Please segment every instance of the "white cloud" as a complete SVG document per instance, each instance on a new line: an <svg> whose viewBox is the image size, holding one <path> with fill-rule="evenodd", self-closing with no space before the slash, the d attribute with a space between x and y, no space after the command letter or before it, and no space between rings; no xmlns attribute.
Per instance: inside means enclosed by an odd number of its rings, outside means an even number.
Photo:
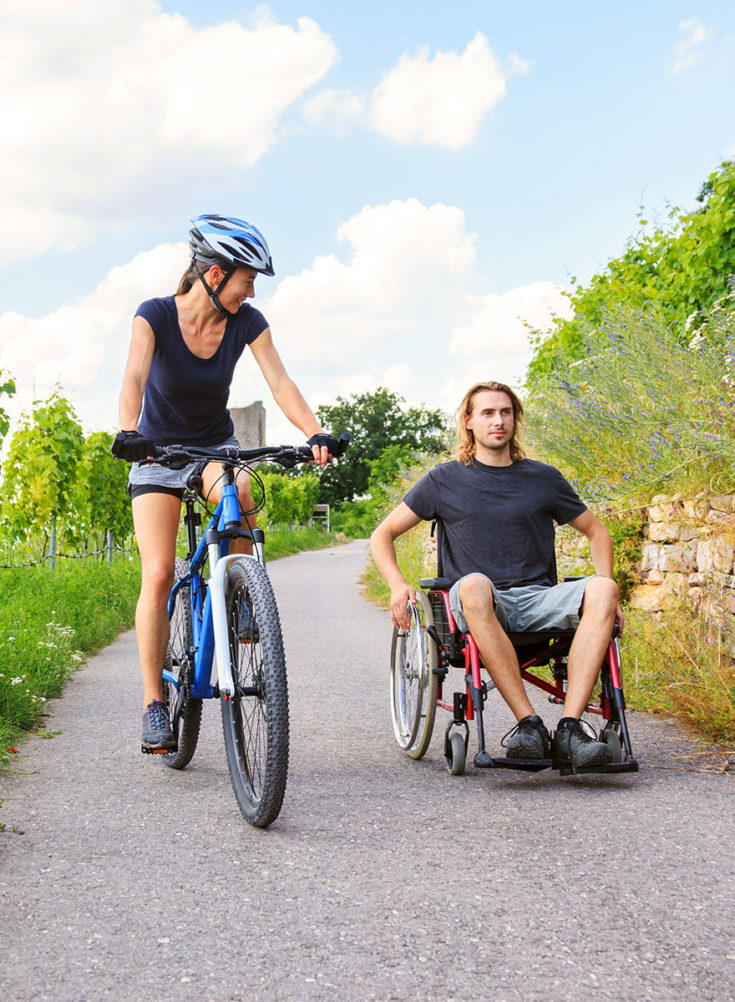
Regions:
<svg viewBox="0 0 735 1002"><path fill-rule="evenodd" d="M473 142L483 118L505 95L506 87L505 77L486 38L479 32L468 44L463 53L439 51L430 59L428 48L423 48L414 56L404 53L396 66L387 73L373 93L370 119L373 128L393 141L406 144L414 142L451 149L459 149Z"/></svg>
<svg viewBox="0 0 735 1002"><path fill-rule="evenodd" d="M498 380L518 387L522 382L533 351L531 339L536 331L549 329L555 316L567 318L573 314L569 298L562 288L549 281L538 281L503 293L469 297L470 310L467 320L454 328L449 339L448 350L456 361L440 392L445 407L455 407L469 385L478 380Z"/></svg>
<svg viewBox="0 0 735 1002"><path fill-rule="evenodd" d="M466 232L463 213L459 208L438 204L427 208L416 198L367 207L338 228L337 239L350 246L350 257L345 263L335 255L320 256L298 275L286 277L263 303L264 311L283 345L287 359L301 360L320 355L340 364L361 355L383 352L401 344L401 335L415 333L435 306L454 295L471 274L475 261L474 236Z"/></svg>
<svg viewBox="0 0 735 1002"><path fill-rule="evenodd" d="M704 26L698 18L683 19L679 24L680 33L684 36L675 44L675 58L671 71L675 75L692 69L696 66L699 56L698 48L701 44L712 36L712 32Z"/></svg>
<svg viewBox="0 0 735 1002"><path fill-rule="evenodd" d="M365 101L362 97L347 90L336 90L330 89L322 92L304 103L303 113L305 118L311 125L329 125L339 134L343 134L346 130L348 125L360 119L365 109Z"/></svg>
<svg viewBox="0 0 735 1002"><path fill-rule="evenodd" d="M469 383L479 378L495 378L512 384L521 378L530 354L528 333L519 316L535 327L548 327L553 314L566 315L569 302L551 282L538 282L500 294L477 294L475 235L467 231L463 210L442 204L427 206L414 198L364 208L338 228L337 239L347 253L320 255L300 273L283 278L263 300L256 300L272 327L275 343L288 369L312 407L383 385L401 394L411 404L453 410ZM0 367L15 376L20 391L10 407L15 415L35 398L48 396L57 382L75 406L87 430L116 428L118 399L134 310L143 299L173 291L187 263L185 244L161 245L112 270L93 292L38 319L7 313L0 317ZM233 380L230 403L237 407L262 398L267 409L267 433L270 441L298 441L299 435L277 409L250 352L245 352ZM261 278L256 288L262 295L272 283Z"/></svg>
<svg viewBox="0 0 735 1002"><path fill-rule="evenodd" d="M529 332L519 317L538 329L549 328L553 314L568 315L569 301L552 282L538 282L498 295L476 295L475 236L466 230L464 215L460 208L442 205L426 206L416 199L366 207L339 228L338 238L350 248L345 261L333 254L317 257L310 267L283 280L261 306L272 327L275 340L289 370L313 406L384 385L401 394L410 403L453 410L468 385L477 378L493 378L514 384L521 379L531 354ZM289 436L289 425L268 405L268 428L280 440ZM252 376L239 375L232 390L243 404L252 390Z"/></svg>
<svg viewBox="0 0 735 1002"><path fill-rule="evenodd" d="M165 14L155 0L76 0L72 6L49 0L28 0L3 10L3 64L0 73L0 132L3 137L3 155L0 161L0 195L4 225L0 237L0 261L33 256L51 247L74 245L93 236L98 226L138 223L154 207L160 214L183 184L252 167L275 142L279 120L284 111L322 77L337 59L331 40L311 18L299 18L296 27L276 24L261 10L249 29L234 21L198 30L177 14Z"/></svg>
<svg viewBox="0 0 735 1002"><path fill-rule="evenodd" d="M17 418L21 411L28 411L33 400L47 398L57 384L72 403L87 429L114 430L117 426L117 405L130 336L132 317L140 301L175 289L187 263L188 255L185 244L165 244L138 255L126 265L113 268L94 290L78 300L61 306L43 317L31 318L8 312L0 315L0 369L14 375L18 392L9 402L3 397L0 404Z"/></svg>
<svg viewBox="0 0 735 1002"><path fill-rule="evenodd" d="M338 133L345 131L348 124L360 122L394 142L405 145L414 143L455 150L471 145L485 116L505 96L507 76L528 74L532 65L515 54L509 55L507 71L502 70L485 36L478 32L462 53L437 51L432 58L428 47L420 48L415 55L404 52L395 66L386 72L378 86L366 97L346 90L326 90L304 104L303 115L311 124L329 125Z"/></svg>

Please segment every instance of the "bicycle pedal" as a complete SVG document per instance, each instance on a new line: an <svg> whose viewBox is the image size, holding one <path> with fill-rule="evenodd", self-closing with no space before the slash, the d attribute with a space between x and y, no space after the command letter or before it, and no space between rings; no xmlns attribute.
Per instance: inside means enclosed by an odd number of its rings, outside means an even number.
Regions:
<svg viewBox="0 0 735 1002"><path fill-rule="evenodd" d="M176 748L169 748L153 747L149 745L143 744L141 746L141 752L144 754L166 754L174 752L178 749Z"/></svg>

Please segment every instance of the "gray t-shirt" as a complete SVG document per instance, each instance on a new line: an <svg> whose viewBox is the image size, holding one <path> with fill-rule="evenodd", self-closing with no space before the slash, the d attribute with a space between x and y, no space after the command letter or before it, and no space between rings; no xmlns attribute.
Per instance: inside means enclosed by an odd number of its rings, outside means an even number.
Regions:
<svg viewBox="0 0 735 1002"><path fill-rule="evenodd" d="M588 510L569 483L555 467L534 460L524 459L504 467L488 466L475 460L467 467L455 461L438 465L422 477L406 494L403 502L423 520L439 520L439 572L453 582L470 573L480 572L488 576L499 589L532 584L556 585L556 569L554 543L555 523L565 524Z"/></svg>

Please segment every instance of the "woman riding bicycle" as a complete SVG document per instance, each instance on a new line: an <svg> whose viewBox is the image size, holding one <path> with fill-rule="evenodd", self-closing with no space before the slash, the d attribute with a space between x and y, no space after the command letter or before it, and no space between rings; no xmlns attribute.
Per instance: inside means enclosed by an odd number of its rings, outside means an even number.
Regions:
<svg viewBox="0 0 735 1002"><path fill-rule="evenodd" d="M238 446L227 405L234 368L246 345L250 347L274 398L286 417L305 435L317 462L323 466L337 451L337 442L323 432L310 408L284 368L263 315L245 302L254 296L254 282L258 274L274 276L270 251L263 235L252 224L233 217L203 215L194 220L189 236L192 259L174 295L144 301L136 312L119 405L121 432L116 436L112 453L132 462L128 488L132 501L134 527L142 564L142 585L136 611L136 632L144 690L143 745L158 751L172 749L176 743L162 696L161 675L169 633L167 602L173 579L176 543L184 485L195 465L180 471L141 462L151 453L151 444L178 444L203 447ZM218 502L221 465L211 462L202 469L202 496ZM242 512L253 508L248 475L241 471L236 479ZM231 551L248 552L249 542L234 539Z"/></svg>

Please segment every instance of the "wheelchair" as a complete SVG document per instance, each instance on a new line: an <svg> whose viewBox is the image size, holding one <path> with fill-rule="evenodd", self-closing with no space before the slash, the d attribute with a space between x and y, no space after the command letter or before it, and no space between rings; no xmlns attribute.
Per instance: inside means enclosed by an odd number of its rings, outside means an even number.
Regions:
<svg viewBox="0 0 735 1002"><path fill-rule="evenodd" d="M468 755L471 723L476 721L477 747L473 762L476 768L513 769L534 772L553 767L552 759L511 759L491 756L486 750L483 710L494 683L481 677L482 665L473 635L459 631L449 605L450 580L442 577L421 579L415 606L409 602L409 631L394 628L391 652L390 702L394 734L399 747L413 759L421 759L430 745L437 707L452 714L444 734L444 759L451 775L463 775ZM612 751L612 760L604 765L560 768L560 774L638 772L639 765L633 754L626 720L620 652L616 625L600 672L599 693L587 706L585 713L603 718L598 740L604 741ZM549 703L564 704L567 658L575 631L550 630L537 633L512 633L508 634L518 657L523 679L548 694ZM463 669L465 688L446 695L451 668ZM548 665L550 678L541 677L533 671Z"/></svg>

